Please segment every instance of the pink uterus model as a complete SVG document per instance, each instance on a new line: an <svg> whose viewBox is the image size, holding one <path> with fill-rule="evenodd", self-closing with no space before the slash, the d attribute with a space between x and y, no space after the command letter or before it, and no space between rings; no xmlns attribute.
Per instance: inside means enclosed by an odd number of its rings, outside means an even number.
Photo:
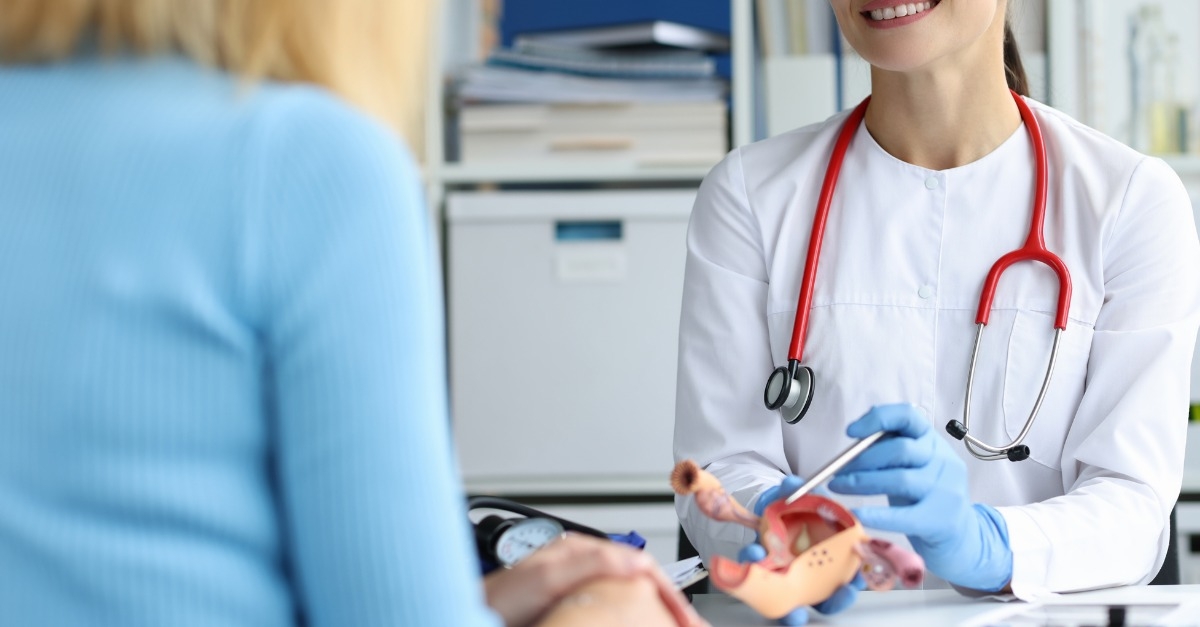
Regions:
<svg viewBox="0 0 1200 627"><path fill-rule="evenodd" d="M868 587L873 590L891 590L899 580L906 587L917 587L923 582L924 562L919 555L885 541L869 537L857 519L847 510L831 499L809 493L789 504L783 498L767 506L760 517L749 512L728 494L717 479L688 459L677 464L671 475L671 485L676 494L694 494L699 510L714 520L740 524L756 530L767 556L755 563L740 563L721 556L713 556L709 565L710 578L717 587L745 603L767 618L778 619L799 608L824 601L861 571Z"/></svg>

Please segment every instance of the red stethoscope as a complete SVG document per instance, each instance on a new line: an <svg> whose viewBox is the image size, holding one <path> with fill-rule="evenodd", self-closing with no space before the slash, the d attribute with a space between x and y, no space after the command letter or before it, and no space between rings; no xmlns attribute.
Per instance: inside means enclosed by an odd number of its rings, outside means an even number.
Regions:
<svg viewBox="0 0 1200 627"><path fill-rule="evenodd" d="M1031 428L1043 401L1051 378L1062 332L1066 328L1071 292L1071 278L1065 263L1045 246L1043 231L1047 192L1046 153L1044 141L1038 122L1022 98L1014 92L1012 94L1032 142L1036 167L1033 206L1029 232L1023 246L1004 255L992 266L984 282L976 317L977 329L967 383L962 421L951 420L945 428L954 437L962 441L971 454L980 459L1021 461L1029 456L1029 447L1022 444ZM1036 261L1048 265L1058 276L1059 288L1053 345L1043 382L1032 410L1018 436L1004 446L991 446L969 434L972 385L982 332L988 322L995 290L1001 275L1009 266L1022 261ZM846 151L864 117L870 96L853 110L841 129L828 164L812 226L787 365L775 369L770 375L764 393L764 402L769 410L780 410L785 421L792 425L804 417L812 401L815 379L812 368L801 364L822 241L833 194Z"/></svg>

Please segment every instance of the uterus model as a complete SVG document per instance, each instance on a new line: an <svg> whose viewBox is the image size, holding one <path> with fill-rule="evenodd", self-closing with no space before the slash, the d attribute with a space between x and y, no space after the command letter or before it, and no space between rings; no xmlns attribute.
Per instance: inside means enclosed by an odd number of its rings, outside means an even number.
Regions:
<svg viewBox="0 0 1200 627"><path fill-rule="evenodd" d="M870 590L890 590L899 582L909 588L918 587L924 579L924 563L920 556L886 541L869 537L859 522L850 512L833 500L808 493L791 503L782 498L768 505L761 516L755 516L729 495L717 479L689 459L677 464L671 475L671 486L678 495L694 495L698 508L710 519L740 524L757 531L766 556L757 562L743 563L714 555L709 564L710 577L715 586L743 602L767 618L780 619L800 608L822 602L861 572Z"/></svg>

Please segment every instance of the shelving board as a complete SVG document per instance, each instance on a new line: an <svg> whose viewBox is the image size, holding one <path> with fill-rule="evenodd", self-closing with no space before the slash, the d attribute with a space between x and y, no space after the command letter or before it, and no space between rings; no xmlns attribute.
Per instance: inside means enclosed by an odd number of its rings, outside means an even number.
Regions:
<svg viewBox="0 0 1200 627"><path fill-rule="evenodd" d="M635 163L618 163L599 165L582 163L576 164L564 163L531 167L527 164L461 164L449 163L443 165L434 175L441 182L452 185L494 183L546 183L581 182L697 182L703 179L713 165L661 167L640 166Z"/></svg>

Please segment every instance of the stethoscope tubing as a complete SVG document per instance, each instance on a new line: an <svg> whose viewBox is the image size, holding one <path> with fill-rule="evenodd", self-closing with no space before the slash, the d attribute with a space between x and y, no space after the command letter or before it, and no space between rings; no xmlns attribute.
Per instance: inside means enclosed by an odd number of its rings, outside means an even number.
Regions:
<svg viewBox="0 0 1200 627"><path fill-rule="evenodd" d="M853 110L841 129L828 163L811 229L804 272L802 278L797 313L788 355L790 361L801 362L807 331L817 269L828 216L837 182L846 152L864 117L871 98L868 96Z"/></svg>
<svg viewBox="0 0 1200 627"><path fill-rule="evenodd" d="M1065 262L1045 246L1044 226L1048 192L1047 157L1045 143L1038 121L1022 97L1010 91L1032 143L1035 166L1032 212L1026 239L1021 247L1003 255L989 269L981 291L976 320L978 328L972 352L962 422L951 420L946 427L953 437L961 440L973 456L986 460L1007 458L1015 462L1029 457L1029 448L1021 444L1029 433L1047 392L1056 360L1061 334L1066 329L1072 290L1070 274ZM1045 264L1056 274L1059 286L1054 326L1054 340L1045 376L1032 410L1018 436L1006 446L998 447L986 444L969 433L969 424L972 389L982 332L989 320L998 283L1004 272L1014 264L1023 261L1035 261ZM764 392L764 400L769 410L785 409L784 417L789 424L799 421L806 412L812 395L810 375L804 404L797 404L799 394L790 389L800 368L811 374L811 369L801 365L822 244L833 196L848 147L862 122L871 99L868 95L850 114L841 128L829 159L812 224L786 368L778 368L772 375ZM781 385L773 385L776 376L786 376Z"/></svg>
<svg viewBox="0 0 1200 627"><path fill-rule="evenodd" d="M1036 163L1033 206L1028 235L1022 247L1004 255L994 263L985 279L976 318L977 332L972 351L961 424L947 423L947 430L955 437L961 439L969 452L976 458L987 461L1007 458L1016 462L1029 457L1029 448L1022 444L1030 431L1042 405L1052 377L1062 333L1066 328L1072 289L1070 275L1065 262L1046 247L1044 237L1044 222L1047 197L1047 161L1045 145L1039 124L1024 100L1014 94L1014 100L1030 135ZM1059 289L1054 327L1055 331L1053 343L1044 378L1032 409L1017 437L1007 444L999 447L988 444L970 434L970 419L973 382L982 334L989 320L996 288L1004 271L1019 261L1038 261L1048 266L1057 274Z"/></svg>
<svg viewBox="0 0 1200 627"><path fill-rule="evenodd" d="M1035 178L1033 207L1028 234L1023 246L1002 256L993 264L984 282L975 323L986 325L989 319L996 288L1003 272L1017 262L1026 261L1038 261L1048 266L1058 275L1059 291L1054 328L1065 331L1068 316L1072 290L1070 274L1064 261L1047 248L1044 239L1044 223L1047 200L1047 188L1048 184L1046 148L1039 123L1023 99L1018 96L1013 98L1030 135L1035 159Z"/></svg>

